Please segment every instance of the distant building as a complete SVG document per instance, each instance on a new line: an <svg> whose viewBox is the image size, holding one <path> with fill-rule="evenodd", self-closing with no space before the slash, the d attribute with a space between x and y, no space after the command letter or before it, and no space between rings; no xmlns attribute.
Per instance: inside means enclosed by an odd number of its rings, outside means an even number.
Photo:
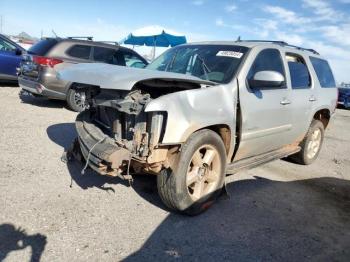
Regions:
<svg viewBox="0 0 350 262"><path fill-rule="evenodd" d="M343 87L350 88L350 82L346 83L347 82L342 82L340 86L341 87Z"/></svg>
<svg viewBox="0 0 350 262"><path fill-rule="evenodd" d="M9 36L9 38L13 41L17 43L21 46L26 49L28 49L34 44L38 41L38 39L34 37L31 36L25 32L21 32L21 33L15 36Z"/></svg>

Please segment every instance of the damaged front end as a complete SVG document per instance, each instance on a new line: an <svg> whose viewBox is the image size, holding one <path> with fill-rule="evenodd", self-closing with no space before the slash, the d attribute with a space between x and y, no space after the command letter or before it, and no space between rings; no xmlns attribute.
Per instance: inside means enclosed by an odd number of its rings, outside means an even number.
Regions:
<svg viewBox="0 0 350 262"><path fill-rule="evenodd" d="M86 167L89 166L100 174L114 176L124 176L131 167L135 173L146 172L156 174L164 168L172 167L180 146L191 133L203 126L210 125L210 121L203 117L203 112L208 112L208 98L222 97L221 89L205 88L216 85L216 83L189 75L145 69L138 69L102 64L78 64L62 70L58 74L59 79L72 82L72 88L84 88L89 105L89 109L79 114L76 120L76 127L78 134L78 138L66 155L66 161L74 156L86 162ZM226 115L220 108L215 108L215 115L210 120L216 122Z"/></svg>
<svg viewBox="0 0 350 262"><path fill-rule="evenodd" d="M140 90L131 91L100 89L99 93L91 98L89 102L91 109L81 112L76 119L76 128L78 136L71 148L67 153L68 160L73 156L80 160L86 161L86 165L102 175L119 176L130 179L129 172L130 165L134 170L150 172L156 172L160 171L162 164L161 162L165 160L168 149L159 147L158 144L161 138L166 118L166 112L144 112L145 107L152 99L150 95Z"/></svg>

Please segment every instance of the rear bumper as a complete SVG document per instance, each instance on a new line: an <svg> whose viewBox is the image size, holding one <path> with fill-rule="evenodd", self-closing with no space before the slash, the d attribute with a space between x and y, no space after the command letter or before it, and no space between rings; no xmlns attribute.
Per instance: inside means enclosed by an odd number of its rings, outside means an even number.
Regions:
<svg viewBox="0 0 350 262"><path fill-rule="evenodd" d="M89 111L85 111L77 115L76 122L76 128L78 135L78 140L81 152L83 157L90 167L101 175L107 175L116 176L121 174L121 172L125 170L131 158L131 155L129 151L116 145L114 140L102 132L90 119L90 115Z"/></svg>
<svg viewBox="0 0 350 262"><path fill-rule="evenodd" d="M33 94L56 99L64 100L66 99L66 95L62 93L54 91L48 88L44 85L37 81L28 79L22 76L18 76L18 83L21 88L26 91Z"/></svg>

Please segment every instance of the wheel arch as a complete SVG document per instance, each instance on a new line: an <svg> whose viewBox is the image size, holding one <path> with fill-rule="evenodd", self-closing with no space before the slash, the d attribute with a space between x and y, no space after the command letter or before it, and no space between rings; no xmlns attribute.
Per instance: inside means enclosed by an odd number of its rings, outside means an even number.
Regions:
<svg viewBox="0 0 350 262"><path fill-rule="evenodd" d="M312 119L321 121L324 127L324 129L326 129L328 125L330 120L331 114L330 110L327 108L323 108L318 110L314 113L314 114Z"/></svg>
<svg viewBox="0 0 350 262"><path fill-rule="evenodd" d="M67 92L70 89L76 89L83 88L88 89L92 88L97 89L95 88L100 89L100 87L95 85L90 84L86 84L77 82L69 82L67 85Z"/></svg>
<svg viewBox="0 0 350 262"><path fill-rule="evenodd" d="M198 131L206 129L211 130L218 134L222 140L224 144L226 152L226 155L229 156L231 148L232 142L232 134L231 130L229 126L225 124L217 124L215 125L207 126L197 130L193 133L199 132Z"/></svg>

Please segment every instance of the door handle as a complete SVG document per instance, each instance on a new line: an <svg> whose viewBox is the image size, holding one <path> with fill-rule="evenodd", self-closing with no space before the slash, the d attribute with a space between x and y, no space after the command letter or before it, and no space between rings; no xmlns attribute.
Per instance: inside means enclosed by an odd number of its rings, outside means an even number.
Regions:
<svg viewBox="0 0 350 262"><path fill-rule="evenodd" d="M309 98L310 103L311 102L317 101L316 97L312 96Z"/></svg>
<svg viewBox="0 0 350 262"><path fill-rule="evenodd" d="M281 106L282 105L286 105L291 104L291 101L287 99L282 99L284 100L280 101Z"/></svg>

